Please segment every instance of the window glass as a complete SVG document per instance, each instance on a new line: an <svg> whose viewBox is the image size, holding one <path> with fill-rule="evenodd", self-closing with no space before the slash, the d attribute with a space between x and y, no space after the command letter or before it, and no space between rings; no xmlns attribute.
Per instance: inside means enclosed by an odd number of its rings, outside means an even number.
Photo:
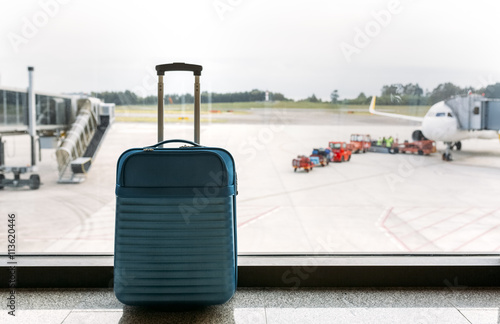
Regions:
<svg viewBox="0 0 500 324"><path fill-rule="evenodd" d="M0 122L1 124L5 124L7 119L6 118L6 103L4 103L4 98L6 98L6 94L5 91L0 91L0 108L1 106L0 113Z"/></svg>
<svg viewBox="0 0 500 324"><path fill-rule="evenodd" d="M2 11L10 13L1 19L0 70L0 158L3 181L0 185L0 219L7 219L9 213L17 213L19 252L34 253L113 252L116 163L121 153L130 148L156 144L157 64L184 62L202 65L201 86L201 145L223 147L234 155L238 173L237 222L239 251L251 253L452 252L500 252L500 147L497 129L483 129L491 124L472 103L500 99L500 71L496 39L500 24L500 3L492 1L465 2L407 1L227 1L52 1L4 2ZM177 72L165 75L165 138L193 139L193 74ZM312 169L298 168L297 155L309 158L314 148L351 149L352 155L329 154L327 164L318 156ZM30 137L27 87L29 83L28 66L34 67L36 137ZM448 109L433 105L447 105L460 126L457 130L444 126ZM33 174L41 178L39 186L29 180ZM361 144L366 133L373 142ZM0 243L6 244L8 236L0 234Z"/></svg>

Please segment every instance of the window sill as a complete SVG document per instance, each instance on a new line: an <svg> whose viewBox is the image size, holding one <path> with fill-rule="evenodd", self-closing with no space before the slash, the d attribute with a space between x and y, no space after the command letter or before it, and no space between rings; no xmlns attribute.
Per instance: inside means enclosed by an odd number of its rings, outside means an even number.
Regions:
<svg viewBox="0 0 500 324"><path fill-rule="evenodd" d="M288 254L274 255L270 254L258 255L238 255L238 287L417 287L443 287L450 286L471 287L500 287L500 254L345 254L311 255ZM16 269L17 288L96 288L113 287L113 254L91 255L78 254L64 255L16 255L16 264L7 264L8 257L4 255L0 268L8 268L14 265ZM10 272L5 270L0 271L0 287L8 289Z"/></svg>

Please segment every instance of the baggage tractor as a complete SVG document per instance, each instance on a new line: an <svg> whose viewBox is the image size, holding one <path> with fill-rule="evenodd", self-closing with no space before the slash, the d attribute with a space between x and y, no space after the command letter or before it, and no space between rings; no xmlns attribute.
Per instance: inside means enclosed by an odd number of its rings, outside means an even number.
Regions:
<svg viewBox="0 0 500 324"><path fill-rule="evenodd" d="M220 148L200 146L200 91L199 80L202 66L180 63L156 65L158 77L158 144L146 147L127 150L120 157L117 164L115 245L114 264L114 289L116 297L124 304L142 306L171 306L182 305L189 306L222 304L229 300L236 290L237 278L236 217L236 204L237 184L234 160L229 152ZM180 140L163 141L163 76L166 71L192 71L195 76L195 142ZM162 148L164 143L188 144L177 148Z"/></svg>

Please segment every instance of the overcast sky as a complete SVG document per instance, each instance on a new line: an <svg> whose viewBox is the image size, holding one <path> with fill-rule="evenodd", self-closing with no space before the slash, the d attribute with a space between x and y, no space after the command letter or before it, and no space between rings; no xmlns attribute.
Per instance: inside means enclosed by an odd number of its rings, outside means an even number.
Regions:
<svg viewBox="0 0 500 324"><path fill-rule="evenodd" d="M37 90L61 92L119 91L130 89L142 94L156 92L154 65L179 61L203 65L202 90L218 92L247 91L255 88L279 92L296 100L314 94L327 100L333 89L338 89L341 98L357 96L361 92L370 95L378 95L383 84L418 82L422 88L431 90L440 83L449 81L461 86L481 86L500 81L500 43L498 37L500 30L500 1L434 1L420 0L382 1L208 0L186 1L97 1L68 0L9 1L0 0L0 86L27 87L27 65L35 66L35 83ZM175 73L166 79L166 92L192 92L192 75Z"/></svg>

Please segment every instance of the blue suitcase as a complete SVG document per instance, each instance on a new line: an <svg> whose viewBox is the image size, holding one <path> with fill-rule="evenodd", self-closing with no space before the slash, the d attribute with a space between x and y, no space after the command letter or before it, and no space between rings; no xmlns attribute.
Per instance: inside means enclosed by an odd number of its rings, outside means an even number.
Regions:
<svg viewBox="0 0 500 324"><path fill-rule="evenodd" d="M237 283L236 210L237 181L234 161L230 153L220 148L199 146L200 127L199 80L202 66L181 63L174 63L156 66L159 77L158 98L163 98L163 76L166 71L193 71L195 75L195 142L180 140L163 141L163 101L159 100L158 144L146 147L127 150L120 157L117 164L115 245L114 264L114 289L116 297L124 304L142 306L208 305L221 304L229 300L235 292ZM177 148L162 148L163 144L177 142L188 144Z"/></svg>

